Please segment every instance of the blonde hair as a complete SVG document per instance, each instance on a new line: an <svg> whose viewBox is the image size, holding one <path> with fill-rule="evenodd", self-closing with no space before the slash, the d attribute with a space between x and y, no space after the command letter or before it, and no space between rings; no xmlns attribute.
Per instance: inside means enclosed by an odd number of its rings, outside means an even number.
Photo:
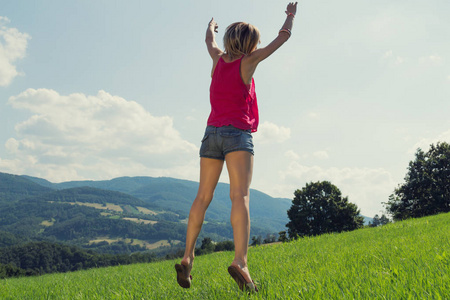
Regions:
<svg viewBox="0 0 450 300"><path fill-rule="evenodd" d="M231 59L243 55L247 55L251 53L256 47L260 40L260 33L258 28L248 23L242 22L237 22L228 26L224 35L223 41L224 43L225 52L229 55Z"/></svg>

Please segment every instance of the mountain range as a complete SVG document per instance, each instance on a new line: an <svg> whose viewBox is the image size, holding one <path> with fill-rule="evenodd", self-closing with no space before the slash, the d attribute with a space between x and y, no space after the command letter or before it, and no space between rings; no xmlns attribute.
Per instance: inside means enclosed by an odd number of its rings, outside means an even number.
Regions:
<svg viewBox="0 0 450 300"><path fill-rule="evenodd" d="M41 178L0 173L0 246L5 246L22 241L46 240L71 244L108 253L129 252L160 248L167 249L182 247L189 210L198 188L198 182L165 177L123 177L102 181L74 181L59 183L53 183ZM250 213L252 225L251 235L265 236L283 231L288 220L286 212L291 204L291 200L283 198L275 198L256 190L251 189ZM205 216L205 221L200 238L209 237L216 241L232 239L232 229L229 221L231 206L229 198L229 184L218 183L213 200Z"/></svg>

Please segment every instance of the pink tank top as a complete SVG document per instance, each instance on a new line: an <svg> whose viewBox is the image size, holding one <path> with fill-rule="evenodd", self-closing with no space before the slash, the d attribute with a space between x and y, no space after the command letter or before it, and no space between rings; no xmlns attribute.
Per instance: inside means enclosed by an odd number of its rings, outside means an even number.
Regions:
<svg viewBox="0 0 450 300"><path fill-rule="evenodd" d="M227 63L220 57L214 71L210 87L210 94L211 112L206 125L219 127L231 125L237 128L253 132L257 131L259 120L257 101L255 90L255 84L253 78L251 84L245 84L242 79L240 73L240 66L242 57L232 62Z"/></svg>

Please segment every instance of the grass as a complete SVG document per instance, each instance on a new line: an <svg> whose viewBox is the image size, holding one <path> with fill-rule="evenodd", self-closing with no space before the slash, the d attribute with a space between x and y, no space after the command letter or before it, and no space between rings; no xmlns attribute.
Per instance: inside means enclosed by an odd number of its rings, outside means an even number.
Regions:
<svg viewBox="0 0 450 300"><path fill-rule="evenodd" d="M400 222L376 228L368 228L346 233L324 235L283 244L266 245L251 248L249 252L249 265L253 278L258 284L261 293L249 297L255 299L450 299L450 213L435 216ZM165 261L156 263L106 268L62 274L54 274L36 277L0 280L0 299L245 299L250 298L238 290L236 285L227 272L227 267L234 257L232 252L224 252L196 257L193 273L193 285L191 289L181 289L175 281L174 261Z"/></svg>

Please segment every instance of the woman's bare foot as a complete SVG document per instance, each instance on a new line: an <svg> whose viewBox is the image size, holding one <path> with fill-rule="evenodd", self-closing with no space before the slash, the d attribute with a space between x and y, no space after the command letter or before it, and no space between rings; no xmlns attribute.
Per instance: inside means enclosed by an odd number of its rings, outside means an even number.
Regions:
<svg viewBox="0 0 450 300"><path fill-rule="evenodd" d="M183 258L181 262L181 264L177 264L175 265L175 269L177 273L177 281L180 286L184 288L190 288L191 285L192 275L190 275L193 265L193 259L189 258Z"/></svg>
<svg viewBox="0 0 450 300"><path fill-rule="evenodd" d="M181 260L181 264L182 264L187 267L188 273L189 276L191 272L193 267L193 263L194 259L189 257L185 257Z"/></svg>
<svg viewBox="0 0 450 300"><path fill-rule="evenodd" d="M251 279L247 266L243 266L238 263L239 262L233 261L233 263L228 267L228 271L231 276L236 282L241 290L244 291L252 293L257 293L258 289L255 284Z"/></svg>
<svg viewBox="0 0 450 300"><path fill-rule="evenodd" d="M251 277L249 273L248 266L241 263L235 260L234 260L231 265L232 266L236 267L241 275L243 276L247 283L248 282L252 282L252 281Z"/></svg>

